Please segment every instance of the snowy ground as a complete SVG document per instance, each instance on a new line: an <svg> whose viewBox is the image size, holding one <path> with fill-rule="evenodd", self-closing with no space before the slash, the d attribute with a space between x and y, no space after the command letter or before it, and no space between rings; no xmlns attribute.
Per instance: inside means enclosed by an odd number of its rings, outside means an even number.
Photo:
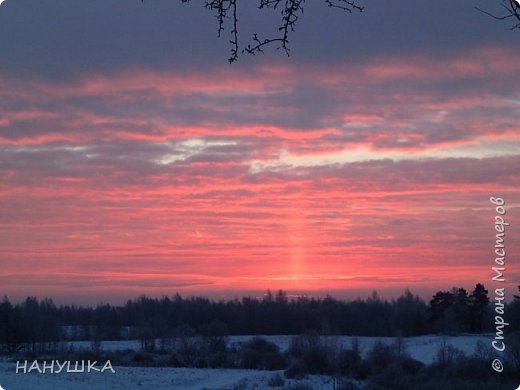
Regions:
<svg viewBox="0 0 520 390"><path fill-rule="evenodd" d="M272 389L269 385L269 380L278 373L283 377L283 372L251 370L223 369L156 368L132 367L114 367L116 373L106 372L79 373L41 374L34 371L28 374L16 373L16 363L5 361L0 363L0 386L6 390L66 390L141 389L229 390ZM440 344L444 338L440 336L422 336L403 339L407 350L413 358L428 364L433 362ZM479 340L489 347L493 335L461 335L445 338L446 342L468 354L472 354ZM333 388L331 378L326 376L309 376L301 381L283 379L286 386L298 383L305 383L317 390ZM101 344L102 349L111 350L138 349L140 344L136 341L106 341ZM357 337L362 354L366 354L378 339L386 343L396 342L393 338ZM352 336L326 337L326 342L349 348L352 342ZM276 343L282 351L288 348L292 336L264 336L269 340ZM249 340L252 336L230 336L230 344L237 346ZM75 347L90 348L90 342L74 342Z"/></svg>
<svg viewBox="0 0 520 390"><path fill-rule="evenodd" d="M436 356L437 350L443 338L443 336L431 335L406 338L403 338L404 343L411 357L426 364L431 364L434 360ZM396 342L394 337L361 337L339 336L327 336L322 338L328 343L337 345L343 348L351 348L353 338L357 338L361 352L364 357L378 340L388 344ZM489 347L494 335L488 334L469 335L448 336L445 338L447 343L455 347L468 355L472 354L478 341L482 342ZM112 351L130 349L137 350L141 347L137 340L131 340L129 341L102 341L101 348L106 351ZM277 344L282 352L287 350L293 336L259 336ZM231 346L238 346L250 340L253 336L230 336L229 341ZM91 346L91 342L71 342L75 347L89 349Z"/></svg>
<svg viewBox="0 0 520 390"><path fill-rule="evenodd" d="M142 390L146 389L219 390L261 390L274 389L268 385L270 379L277 373L283 377L283 372L251 370L221 369L156 368L128 367L113 367L117 373L113 374L108 371L102 373L79 373L41 374L32 372L28 374L15 374L15 363L0 363L0 384L6 390L88 390L121 389L128 390L137 389ZM332 383L330 378L325 376L310 376L299 381L284 379L286 386L297 383L308 384L315 390L332 389Z"/></svg>
<svg viewBox="0 0 520 390"><path fill-rule="evenodd" d="M445 339L447 343L460 350L468 355L473 354L475 347L479 341L483 342L485 345L490 346L494 336L490 334L479 334L477 335L461 335L448 337L444 338L440 336L434 335L421 336L417 337L403 338L405 346L411 357L426 364L431 364L435 359L437 351L441 342ZM390 337L361 337L339 336L328 336L323 338L326 342L344 348L351 348L353 338L358 340L362 356L366 356L367 353L378 340L388 344L394 343L396 338ZM288 349L292 336L263 336L268 340L274 342L283 351ZM234 336L229 339L231 344L239 345L249 340L253 336Z"/></svg>

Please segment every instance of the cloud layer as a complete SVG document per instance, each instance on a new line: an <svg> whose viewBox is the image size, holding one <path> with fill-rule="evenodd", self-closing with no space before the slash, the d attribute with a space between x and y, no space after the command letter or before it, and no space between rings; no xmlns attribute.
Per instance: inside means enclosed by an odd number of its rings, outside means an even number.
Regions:
<svg viewBox="0 0 520 390"><path fill-rule="evenodd" d="M172 26L160 17L153 26L140 20L133 5L107 4L107 16L122 12L121 20L96 19L97 6L81 16L69 6L42 1L33 11L34 25L1 24L28 53L26 59L19 53L0 68L0 229L1 293L20 298L29 294L107 300L141 294L202 293L223 294L281 288L299 292L349 294L373 290L393 292L409 287L425 294L434 289L488 282L493 259L493 209L487 199L492 195L505 197L512 225L506 239L510 254L518 251L520 195L520 54L496 32L485 38L479 32L468 46L463 26L452 26L454 37L421 31L423 46L409 41L402 50L390 50L382 43L361 49L351 58L343 58L334 45L318 62L302 47L297 61L269 57L230 68L205 42L207 63L196 54L185 59L183 53L196 38L161 56L156 50L166 44L163 34L189 25ZM49 14L57 11L59 25L88 45L82 48L90 61L82 68L72 40L51 27ZM9 11L14 19L26 18L29 5L21 1ZM520 269L512 263L507 270L511 280L520 275ZM379 22L381 33L397 29L386 21ZM123 40L135 20L136 38ZM154 54L140 61L134 51ZM32 42L38 26L46 33ZM53 53L70 54L70 59L52 57ZM402 29L410 31L415 22L407 21ZM159 2L153 16L167 5ZM459 4L451 11L463 15ZM50 52L41 52L43 44L48 44ZM366 36L363 42L368 45L374 37ZM466 24L477 23L465 15Z"/></svg>

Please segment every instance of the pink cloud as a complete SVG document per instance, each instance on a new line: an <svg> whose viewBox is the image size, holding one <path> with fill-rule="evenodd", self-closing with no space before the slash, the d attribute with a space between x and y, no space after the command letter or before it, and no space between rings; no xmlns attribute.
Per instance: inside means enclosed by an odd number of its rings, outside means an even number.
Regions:
<svg viewBox="0 0 520 390"><path fill-rule="evenodd" d="M286 66L259 67L250 72L224 68L206 73L128 72L113 77L91 76L77 83L59 84L1 79L2 97L16 103L16 108L0 108L0 201L3 206L0 222L2 294L101 294L104 288L121 297L148 290L157 293L246 290L276 288L319 291L411 287L427 292L433 286L486 281L489 276L489 253L493 238L487 197L498 192L518 208L519 154L500 152L493 156L423 158L420 153L451 150L457 147L483 145L490 148L518 142L518 96L507 88L492 90L484 79L497 76L499 86L517 83L509 77L520 73L518 55L499 48L484 48L449 58L386 58L344 69ZM275 161L285 153L313 161L326 154L348 152L364 147L374 160L281 167L254 172L252 163ZM452 92L446 83L471 79L475 85ZM408 153L416 158L402 161L384 157L386 152ZM511 251L518 251L518 240L510 240ZM511 273L520 271L511 264Z"/></svg>

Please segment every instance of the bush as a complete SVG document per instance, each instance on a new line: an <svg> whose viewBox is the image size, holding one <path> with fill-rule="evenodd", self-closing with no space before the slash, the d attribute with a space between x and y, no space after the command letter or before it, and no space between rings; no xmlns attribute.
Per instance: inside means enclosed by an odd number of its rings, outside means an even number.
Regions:
<svg viewBox="0 0 520 390"><path fill-rule="evenodd" d="M446 361L452 361L452 365L438 363L427 366L408 357L395 360L379 372L375 372L363 390L436 390L440 389L475 390L493 390L513 388L519 384L512 383L512 379L505 375L497 375L490 369L490 360L482 360L475 356L466 357L454 348L443 343L439 355L446 357Z"/></svg>
<svg viewBox="0 0 520 390"><path fill-rule="evenodd" d="M260 337L255 337L245 344L240 355L240 367L247 369L255 369L276 370L284 368L286 366L286 362L277 345Z"/></svg>
<svg viewBox="0 0 520 390"><path fill-rule="evenodd" d="M300 359L294 359L289 365L289 366L284 372L284 374L287 378L292 379L300 379L304 377L307 372L306 367L302 360Z"/></svg>
<svg viewBox="0 0 520 390"><path fill-rule="evenodd" d="M484 381L494 375L493 371L490 367L490 361L485 361L478 359L474 357L459 358L456 363L452 367L448 367L446 371L450 371L453 373L452 376L457 378L466 379L480 380Z"/></svg>
<svg viewBox="0 0 520 390"><path fill-rule="evenodd" d="M283 389L285 390L314 390L312 387L312 386L305 384L293 384L295 385L288 386Z"/></svg>
<svg viewBox="0 0 520 390"><path fill-rule="evenodd" d="M448 344L446 338L443 338L439 346L437 351L436 362L439 365L443 367L449 366L453 366L457 360L464 358L464 353L451 345Z"/></svg>
<svg viewBox="0 0 520 390"><path fill-rule="evenodd" d="M373 347L369 352L367 358L368 363L373 373L377 373L380 372L390 365L396 358L391 346L384 343L380 340L377 340Z"/></svg>
<svg viewBox="0 0 520 390"><path fill-rule="evenodd" d="M349 349L340 352L337 358L337 372L342 375L354 376L362 362L361 356L360 356L359 352L354 350Z"/></svg>
<svg viewBox="0 0 520 390"><path fill-rule="evenodd" d="M227 334L228 332L226 324L222 322L217 320L213 320L210 324L203 325L199 327L199 331L202 336L202 343L203 347L209 352L225 352L227 349Z"/></svg>
<svg viewBox="0 0 520 390"><path fill-rule="evenodd" d="M240 367L244 369L258 369L260 365L260 360L261 360L259 352L251 349L245 349L241 351L240 363Z"/></svg>
<svg viewBox="0 0 520 390"><path fill-rule="evenodd" d="M200 345L194 339L186 338L181 340L178 344L172 354L171 361L172 366L177 367L192 367L197 366L197 362L201 354L200 349Z"/></svg>
<svg viewBox="0 0 520 390"><path fill-rule="evenodd" d="M366 360L361 360L360 363L355 369L352 374L352 377L357 380L363 380L367 379L370 375L371 374L371 370L370 366Z"/></svg>
<svg viewBox="0 0 520 390"><path fill-rule="evenodd" d="M142 352L136 352L133 356L131 360L133 363L137 363L140 365L149 365L153 362L153 358L150 354Z"/></svg>
<svg viewBox="0 0 520 390"><path fill-rule="evenodd" d="M342 377L334 377L333 382L333 389L336 390L356 390L359 388L350 378Z"/></svg>
<svg viewBox="0 0 520 390"><path fill-rule="evenodd" d="M424 364L413 359L407 354L402 338L397 338L395 343L388 345L379 340L374 345L368 354L367 363L373 376L367 388L373 390L378 389L407 390L413 388L413 383L416 382L416 377L422 370Z"/></svg>
<svg viewBox="0 0 520 390"><path fill-rule="evenodd" d="M71 360L69 361L77 360L79 361L84 360L99 361L103 359L103 354L99 351L95 351L90 349L78 348L71 348L61 351L55 356L62 360ZM33 354L34 358L41 357L41 355Z"/></svg>
<svg viewBox="0 0 520 390"><path fill-rule="evenodd" d="M292 338L288 351L289 354L296 357L302 357L311 350L312 350L320 346L321 344L320 336L314 331L310 331L312 332L307 332L301 335L296 336Z"/></svg>
<svg viewBox="0 0 520 390"><path fill-rule="evenodd" d="M246 390L248 386L248 380L245 378L241 380L238 383L233 386L233 390Z"/></svg>
<svg viewBox="0 0 520 390"><path fill-rule="evenodd" d="M489 345L479 340L476 344L474 352L472 356L476 359L479 360L488 362L493 360L494 352L493 353L493 348Z"/></svg>
<svg viewBox="0 0 520 390"><path fill-rule="evenodd" d="M333 373L336 365L337 353L337 349L335 346L325 345L322 341L319 335L315 332L308 332L304 334L294 337L287 352L288 356L298 359L304 365L303 369L305 373L314 374L329 374Z"/></svg>
<svg viewBox="0 0 520 390"><path fill-rule="evenodd" d="M267 384L268 384L269 387L281 387L285 385L285 381L280 374L275 374L269 379Z"/></svg>
<svg viewBox="0 0 520 390"><path fill-rule="evenodd" d="M508 344L506 349L507 359L508 364L511 366L511 370L515 372L520 372L520 331L515 331L507 336L507 344Z"/></svg>
<svg viewBox="0 0 520 390"><path fill-rule="evenodd" d="M212 368L231 368L232 364L231 365L230 354L226 352L215 352L207 355L206 356L206 366Z"/></svg>
<svg viewBox="0 0 520 390"><path fill-rule="evenodd" d="M421 362L414 359L410 357L406 357L401 360L401 365L402 369L406 374L411 375L417 375L423 369L425 365Z"/></svg>
<svg viewBox="0 0 520 390"><path fill-rule="evenodd" d="M381 386L385 389L400 390L409 390L411 387L408 382L409 382L407 377L403 371L402 367L399 362L396 361L383 368L381 371L375 373L375 374L372 378L372 383L377 384Z"/></svg>

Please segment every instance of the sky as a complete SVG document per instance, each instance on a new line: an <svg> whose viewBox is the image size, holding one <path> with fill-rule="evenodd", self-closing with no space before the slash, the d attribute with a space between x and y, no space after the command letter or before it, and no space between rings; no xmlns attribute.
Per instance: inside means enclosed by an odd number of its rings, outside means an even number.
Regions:
<svg viewBox="0 0 520 390"><path fill-rule="evenodd" d="M230 25L218 39L216 16L202 7L202 2L106 0L6 0L0 9L0 293L15 301L30 295L71 303L119 303L139 295L205 295L218 299L247 295L260 296L267 290L285 289L290 295L366 297L375 289L384 297L394 298L408 288L427 300L434 291L460 286L470 290L480 281L491 291L504 286L511 296L520 282L520 30L510 31L508 21L497 21L474 9L475 5L499 13L500 2L460 0L431 2L411 0L361 2L365 11L351 14L326 7L322 2L309 2L290 38L290 56L272 46L256 57L241 53L238 62L230 65ZM245 47L255 31L262 37L275 35L280 16L245 3L239 4L239 42ZM502 197L506 203L506 248L505 283L493 281L496 210L489 197Z"/></svg>

